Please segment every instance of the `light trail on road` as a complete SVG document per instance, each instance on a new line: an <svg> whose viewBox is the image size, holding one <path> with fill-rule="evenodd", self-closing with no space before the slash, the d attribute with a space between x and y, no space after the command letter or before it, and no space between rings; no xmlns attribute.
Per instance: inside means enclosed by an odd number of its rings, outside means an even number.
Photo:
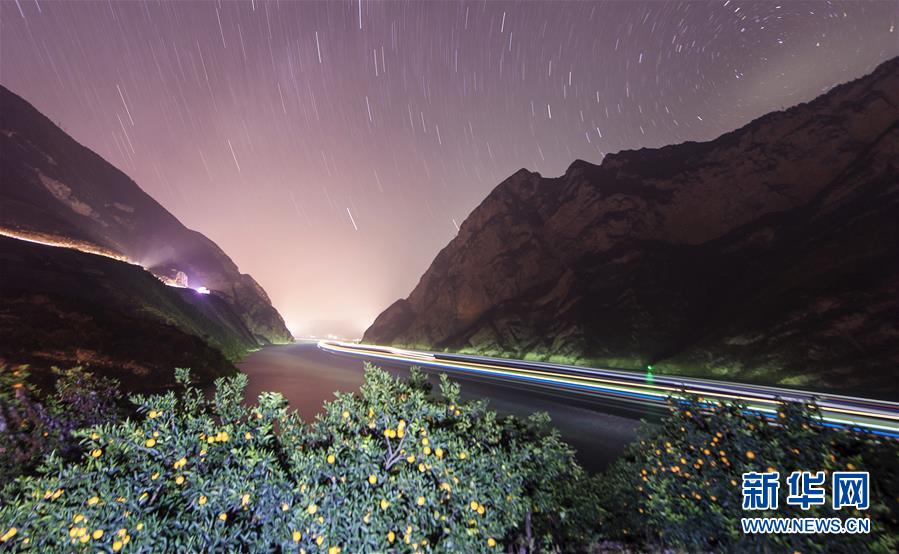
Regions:
<svg viewBox="0 0 899 554"><path fill-rule="evenodd" d="M210 294L211 290L204 286L194 287L185 286L166 276L154 273L151 269L136 261L130 259L109 249L105 249L87 242L68 239L47 234L31 233L0 228L0 236L6 237L39 245L65 249L102 257L140 267L152 275L165 285L174 288L191 288L200 294Z"/></svg>
<svg viewBox="0 0 899 554"><path fill-rule="evenodd" d="M678 398L695 394L707 402L741 403L749 409L776 419L779 402L814 402L819 406L824 425L862 430L879 436L899 439L899 403L857 397L706 379L669 376L648 376L644 373L468 355L438 353L324 340L317 343L318 348L329 353L368 359L418 365L425 368L476 375L497 380L566 390L570 392L663 408L670 397Z"/></svg>

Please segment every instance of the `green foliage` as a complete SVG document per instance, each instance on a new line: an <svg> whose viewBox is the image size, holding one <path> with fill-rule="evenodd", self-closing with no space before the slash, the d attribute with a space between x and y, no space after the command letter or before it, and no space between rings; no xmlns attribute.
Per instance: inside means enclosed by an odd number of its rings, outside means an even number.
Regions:
<svg viewBox="0 0 899 554"><path fill-rule="evenodd" d="M671 403L670 413L658 426L645 428L639 441L632 444L622 458L601 476L601 497L607 510L603 530L607 536L634 541L652 548L674 548L688 551L819 552L895 552L898 546L899 449L894 441L877 441L861 434L822 427L817 406L784 402L773 422L739 405L710 405L694 397L683 403ZM795 470L819 471L868 470L871 476L871 509L862 512L845 508L836 513L828 503L805 511L784 503L785 477ZM871 517L873 532L869 535L742 535L740 517ZM776 512L746 512L742 510L742 472L779 471L781 478L781 504Z"/></svg>
<svg viewBox="0 0 899 554"><path fill-rule="evenodd" d="M582 507L584 492L595 486L575 463L572 452L553 431L547 431L545 416L524 421L498 417L481 402L461 403L458 385L442 378L439 396L431 396L420 374L405 383L378 369L367 366L364 384L356 395L338 393L311 425L303 423L278 394L263 393L254 407L243 405L244 374L217 380L213 399L189 385L187 372L178 370L182 391L133 399L141 417L78 431L86 453L78 463L68 464L56 455L49 456L37 476L22 478L2 491L0 534L12 546L54 550L225 551L304 550L308 552L420 551L465 552L500 550L511 544L535 544L572 552L586 544L599 515Z"/></svg>
<svg viewBox="0 0 899 554"><path fill-rule="evenodd" d="M77 441L73 437L73 432L78 428L116 419L122 414L117 401L118 396L117 383L113 380L93 375L78 368L62 371L54 368L52 372L53 389L47 393L30 382L28 367L23 365L10 368L0 365L0 482L4 483L34 468L45 455L55 451L65 459L71 459L79 453Z"/></svg>

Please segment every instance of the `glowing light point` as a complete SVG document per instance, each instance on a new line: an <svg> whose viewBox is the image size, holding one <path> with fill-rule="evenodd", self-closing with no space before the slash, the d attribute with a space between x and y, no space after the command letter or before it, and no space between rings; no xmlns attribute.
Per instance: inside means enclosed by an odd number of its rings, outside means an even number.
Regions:
<svg viewBox="0 0 899 554"><path fill-rule="evenodd" d="M195 289L197 293L204 294L210 294L210 290L206 287L204 286L200 286Z"/></svg>

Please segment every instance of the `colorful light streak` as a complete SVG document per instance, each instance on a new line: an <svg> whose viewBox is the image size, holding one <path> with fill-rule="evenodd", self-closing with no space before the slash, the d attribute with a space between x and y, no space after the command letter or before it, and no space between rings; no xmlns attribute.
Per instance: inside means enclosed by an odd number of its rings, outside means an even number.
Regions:
<svg viewBox="0 0 899 554"><path fill-rule="evenodd" d="M847 428L856 428L882 436L899 438L899 403L847 396L695 378L656 376L650 382L643 373L473 356L412 351L404 349L328 341L320 341L317 347L327 352L365 358L418 365L425 367L474 374L542 386L559 387L599 397L611 398L653 406L665 406L669 398L682 398L686 395L697 395L706 401L719 403L740 402L748 409L776 418L778 402L817 402L825 425Z"/></svg>

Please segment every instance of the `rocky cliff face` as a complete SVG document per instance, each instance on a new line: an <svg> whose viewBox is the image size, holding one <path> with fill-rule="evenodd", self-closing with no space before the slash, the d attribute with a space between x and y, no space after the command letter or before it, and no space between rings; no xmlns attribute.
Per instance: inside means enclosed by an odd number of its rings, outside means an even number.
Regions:
<svg viewBox="0 0 899 554"><path fill-rule="evenodd" d="M293 339L264 291L251 276L240 273L236 265L217 245L201 234L188 229L119 170L88 149L80 145L24 100L5 88L0 87L0 231L50 242L72 242L80 246L119 256L140 264L161 278L217 290L232 307L259 342L285 342Z"/></svg>
<svg viewBox="0 0 899 554"><path fill-rule="evenodd" d="M365 333L365 342L464 350L521 357L525 355L638 368L652 363L662 371L875 392L896 391L899 347L899 62L895 58L864 78L840 86L809 103L763 117L714 141L621 152L607 157L600 166L576 160L561 178L545 178L522 169L500 184L464 222L457 236L440 252L409 297L390 306Z"/></svg>

